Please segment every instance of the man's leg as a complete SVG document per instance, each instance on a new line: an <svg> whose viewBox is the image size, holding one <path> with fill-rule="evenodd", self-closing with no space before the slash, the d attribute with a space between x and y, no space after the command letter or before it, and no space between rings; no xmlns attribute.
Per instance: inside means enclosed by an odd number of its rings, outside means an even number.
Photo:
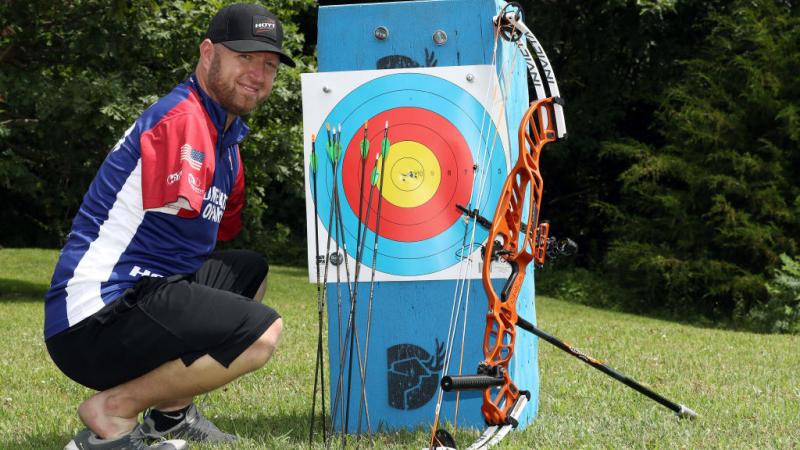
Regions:
<svg viewBox="0 0 800 450"><path fill-rule="evenodd" d="M154 405L153 408L164 412L168 412L177 411L185 408L193 402L193 397L187 397L165 401ZM261 302L263 299L265 294L267 279L265 276L253 298L256 301Z"/></svg>
<svg viewBox="0 0 800 450"><path fill-rule="evenodd" d="M81 404L78 415L101 438L120 436L135 428L137 413L156 404L168 403L210 391L264 364L275 349L281 330L279 315L267 306L253 301L241 295L199 284L185 277L152 278L146 277L122 297L84 321L47 341L48 350L56 365L68 376L77 382L100 392ZM210 440L227 440L217 429L216 438L208 436Z"/></svg>
<svg viewBox="0 0 800 450"><path fill-rule="evenodd" d="M265 295L267 283L268 265L265 259L260 254L247 250L228 250L214 252L195 276L196 281L208 286L233 292L247 296L252 295L253 301L262 302ZM184 409L193 402L193 397L186 397L158 403L152 408L164 412L170 412ZM261 280L254 294L255 280Z"/></svg>
<svg viewBox="0 0 800 450"><path fill-rule="evenodd" d="M187 367L180 359L170 361L143 375L120 385L98 393L83 402L78 409L78 413L85 424L102 438L107 439L117 437L129 432L136 426L138 413L155 404L168 404L208 392L224 385L244 374L260 368L268 361L277 345L282 328L282 319L277 319L265 332L226 368L209 355L202 356Z"/></svg>

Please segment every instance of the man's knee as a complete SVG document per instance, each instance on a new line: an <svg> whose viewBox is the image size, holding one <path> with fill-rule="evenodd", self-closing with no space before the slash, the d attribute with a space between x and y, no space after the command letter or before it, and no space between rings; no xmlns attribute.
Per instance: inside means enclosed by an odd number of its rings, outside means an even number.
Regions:
<svg viewBox="0 0 800 450"><path fill-rule="evenodd" d="M258 302L262 302L265 295L267 283L267 276L265 275L259 287L253 297L253 299L257 301Z"/></svg>
<svg viewBox="0 0 800 450"><path fill-rule="evenodd" d="M272 355L278 344L279 339L282 332L282 319L279 318L247 349L252 363L255 368L263 366L269 359Z"/></svg>

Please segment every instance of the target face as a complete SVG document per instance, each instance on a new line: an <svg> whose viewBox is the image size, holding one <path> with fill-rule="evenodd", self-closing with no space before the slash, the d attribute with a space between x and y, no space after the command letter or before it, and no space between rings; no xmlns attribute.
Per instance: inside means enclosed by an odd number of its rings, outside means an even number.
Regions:
<svg viewBox="0 0 800 450"><path fill-rule="evenodd" d="M350 263L354 263L361 229L363 244L362 273L375 265L377 279L455 278L460 257L477 250L463 245L471 240L472 226L465 222L456 205L477 209L491 217L507 173L508 157L503 130L489 110L470 90L488 92L493 72L483 71L484 85L464 87L468 67L396 71L370 71L366 79L351 81L352 86L340 87L345 74L312 74L327 78L315 96L325 98L325 83L346 91L330 105L329 111L319 114L308 134L316 134L317 172L307 176L308 207L321 232L319 243L320 253L330 253L328 241L348 255ZM328 124L340 137L343 156L334 162L325 150L329 137ZM385 132L390 143L387 158L377 158ZM366 158L362 158L361 144L365 136L364 123L369 150ZM475 229L477 243L485 240L487 230ZM376 185L369 184L375 166L379 173ZM304 78L304 110L315 107L307 103ZM310 239L314 239L313 230L309 230ZM364 72L355 72L363 79ZM341 216L341 222L331 218ZM309 254L314 246L310 241Z"/></svg>

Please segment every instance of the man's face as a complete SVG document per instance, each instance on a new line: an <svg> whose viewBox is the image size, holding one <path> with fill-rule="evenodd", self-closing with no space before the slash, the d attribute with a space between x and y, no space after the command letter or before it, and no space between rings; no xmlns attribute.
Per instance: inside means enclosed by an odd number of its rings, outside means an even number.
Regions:
<svg viewBox="0 0 800 450"><path fill-rule="evenodd" d="M209 94L231 114L244 115L252 111L267 98L271 91L279 66L279 58L277 54L269 52L238 53L229 49L221 44L215 44L212 58L208 73L208 86Z"/></svg>

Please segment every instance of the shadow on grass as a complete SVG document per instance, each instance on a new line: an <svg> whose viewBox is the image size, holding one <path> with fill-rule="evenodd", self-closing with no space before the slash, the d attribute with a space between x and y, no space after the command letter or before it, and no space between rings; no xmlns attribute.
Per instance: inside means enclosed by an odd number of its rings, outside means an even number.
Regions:
<svg viewBox="0 0 800 450"><path fill-rule="evenodd" d="M43 283L38 283L13 279L0 278L0 302L30 302L32 301L41 302L50 285Z"/></svg>
<svg viewBox="0 0 800 450"><path fill-rule="evenodd" d="M711 317L703 315L701 311L686 307L682 309L679 304L669 307L656 304L647 304L632 291L615 286L602 278L602 274L583 269L552 268L542 270L536 278L536 294L598 310L619 313L683 325L695 328L755 333L764 333L751 325L735 321L725 317Z"/></svg>

